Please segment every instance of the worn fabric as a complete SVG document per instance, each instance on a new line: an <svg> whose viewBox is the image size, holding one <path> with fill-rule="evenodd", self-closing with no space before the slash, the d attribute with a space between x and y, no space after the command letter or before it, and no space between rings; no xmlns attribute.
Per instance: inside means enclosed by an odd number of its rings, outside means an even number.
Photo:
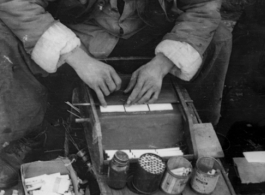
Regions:
<svg viewBox="0 0 265 195"><path fill-rule="evenodd" d="M223 134L226 134L231 129L233 124L239 121L247 121L254 124L258 124L261 126L265 125L265 82L265 19L264 21L265 13L265 0L256 0L254 3L246 7L233 30L233 42L232 47L233 47L226 79L225 84L222 106L222 117L218 126L217 130Z"/></svg>
<svg viewBox="0 0 265 195"><path fill-rule="evenodd" d="M214 126L218 123L220 116L220 111L221 107L224 84L229 63L230 56L232 48L232 36L230 32L222 25L220 25L217 30L212 42L207 49L203 57L203 64L195 77L189 82L180 81L185 87L188 90L189 94L194 101L194 104L203 122L211 122Z"/></svg>
<svg viewBox="0 0 265 195"><path fill-rule="evenodd" d="M57 71L57 68L61 66L65 61L61 60L63 55L73 51L73 50L81 45L80 41L74 33L69 29L59 22L55 22L40 38L36 44L33 51L32 52L31 56L34 61L42 68L46 71L50 73L53 73Z"/></svg>
<svg viewBox="0 0 265 195"><path fill-rule="evenodd" d="M52 31L55 20L52 18L50 13L44 10L49 10L48 4L54 1L57 9L53 10L53 16L65 23L79 36L89 54L97 58L105 58L110 54L120 38L127 38L131 36L147 25L159 25L162 29L170 21L175 23L173 29L168 31L163 40L171 40L189 44L202 56L209 44L221 18L219 12L221 0L210 0L170 1L126 0L122 15L120 15L117 6L117 0L91 0L85 5L80 4L80 2L72 0L58 1L51 0L51 1L38 0L33 3L30 1L19 1L9 0L0 2L0 17L18 37L23 43L26 50L30 53L33 51L35 62L47 71L54 72L58 63L54 63L47 68L45 64L52 61L58 60L59 56L52 58L54 55L44 56L43 52L35 52L45 50L38 47L46 44L37 44L42 38L43 34L48 31ZM63 52L56 51L59 49L63 49L63 43L61 47L56 46L57 49L54 53L58 55ZM64 45L69 45L66 37ZM162 51L167 57L168 51ZM175 62L178 58L175 59L174 64L180 64L180 62ZM173 73L179 72L177 67ZM159 1L159 7L156 5ZM175 75L179 77L179 73Z"/></svg>
<svg viewBox="0 0 265 195"><path fill-rule="evenodd" d="M165 39L170 39L183 41L191 44L201 55L205 51L211 40L215 30L219 24L221 18L219 12L221 1L219 0L178 0L178 8L183 11L176 21L174 28L170 33L166 35ZM37 0L33 2L28 0L2 0L0 3L0 17L3 21L23 43L26 51L30 52L33 48L40 37L53 23L54 19L50 13L45 11L49 3L55 0ZM71 21L71 23L77 22L80 24L79 20L84 22L84 20L91 10L92 5L100 11L100 6L107 1L101 0L97 1L93 0L86 5L82 5L79 1L69 0L59 1L58 10L54 11L58 19L62 19L62 21ZM149 2L148 7L142 3L147 1L138 0L136 3L136 7L141 18L144 18L149 23L156 21L149 21L148 16L154 14L152 8L152 2ZM70 14L78 9L75 8L80 8L78 13ZM166 19L165 15L160 14L159 16L164 18L165 21ZM99 12L97 10L96 14L100 13L102 14L106 12ZM164 10L169 5L165 5ZM80 27L76 27L78 31ZM96 1L97 5L94 5ZM72 18L68 16L74 16Z"/></svg>
<svg viewBox="0 0 265 195"><path fill-rule="evenodd" d="M0 149L4 142L7 142L21 137L31 130L37 127L42 122L46 108L46 90L35 78L27 66L34 64L29 55L25 51L21 43L17 39L12 32L8 29L6 25L0 22L0 94Z"/></svg>
<svg viewBox="0 0 265 195"><path fill-rule="evenodd" d="M198 72L190 82L179 79L178 80L188 91L201 118L205 122L211 122L214 126L218 123L220 116L220 112L225 78L229 63L230 56L232 48L232 38L231 34L225 26L221 24L218 28L212 41L203 56L203 62ZM150 33L155 29L152 27L144 29L127 40L120 40L109 57L119 57L123 56L127 57L132 56L152 56L155 50L157 45L163 36L163 29L155 36L150 36ZM126 73L131 73L137 69L141 64L137 63L122 62L119 64L114 66L116 70ZM139 43L140 38L142 41Z"/></svg>
<svg viewBox="0 0 265 195"><path fill-rule="evenodd" d="M83 18L89 17L88 13L95 6L100 9L101 4L92 5L91 1L85 6L78 4L76 0L70 0L60 1L58 7L54 4L55 10L52 15L44 10L49 9L51 5L46 1L37 0L33 3L30 1L0 0L0 16L1 22L0 31L1 51L0 62L1 66L0 91L0 101L1 105L0 110L1 118L0 125L0 144L6 141L13 140L32 130L37 125L41 123L46 109L46 93L44 88L36 79L34 75L48 76L48 73L38 66L31 58L31 54L37 43L43 35L55 22L54 17L65 23L80 39L84 48L89 49L92 44L99 46L97 40L106 42L100 44L113 47L108 52L108 56L153 56L157 45L163 40L177 41L184 42L192 46L199 53L203 60L203 63L199 71L194 77L191 82L180 81L186 86L196 106L204 121L216 123L219 117L220 105L222 95L223 83L225 76L231 49L231 34L222 26L218 27L220 18L218 8L219 4L219 0L205 1L194 0L186 1L179 1L179 7L186 12L176 11L177 15L164 12L164 10L169 11L168 2L163 6L158 8L156 4L149 4L148 8L144 6L138 7L145 10L138 10L139 16L144 23L144 27L129 36L116 38L115 43L109 37L110 33L106 33L97 26L89 25L92 21L87 21ZM66 19L74 12L77 16L71 18L74 20L67 24ZM68 12L59 12L57 11L68 9ZM76 8L75 5L79 8L79 12L71 8ZM177 20L170 20L175 17ZM126 1L124 7L126 9Z"/></svg>
<svg viewBox="0 0 265 195"><path fill-rule="evenodd" d="M39 68L25 51L22 44L8 28L6 25L1 22L0 29L1 64L0 68L1 72L0 83L0 112L1 116L0 127L0 145L6 141L13 140L22 136L26 133L32 131L43 119L46 108L46 91L44 88L33 75L31 66L34 71L40 73ZM183 82L186 86L193 100L196 107L204 121L216 123L218 121L220 110L220 105L224 79L228 63L229 55L231 48L231 36L227 30L222 26L220 26L204 57L204 62L201 71L191 83L187 82ZM149 36L153 28L143 30L126 40L120 40L109 57L119 56L152 56L157 44L163 38L163 32L155 36ZM131 73L138 67L128 66L123 66L129 64L127 63L122 66L112 66L119 72ZM72 74L63 80L65 82L74 79ZM50 83L52 79L48 77L43 77L43 83L49 79ZM59 93L64 96L71 96L71 94ZM140 37L143 41L137 44ZM68 90L69 93L72 91Z"/></svg>
<svg viewBox="0 0 265 195"><path fill-rule="evenodd" d="M164 40L156 47L155 54L160 53L162 53L175 64L176 68L171 69L171 73L181 79L186 81L190 81L194 76L197 72L201 65L202 61L202 59L198 52L192 47L188 44L186 43L168 40Z"/></svg>

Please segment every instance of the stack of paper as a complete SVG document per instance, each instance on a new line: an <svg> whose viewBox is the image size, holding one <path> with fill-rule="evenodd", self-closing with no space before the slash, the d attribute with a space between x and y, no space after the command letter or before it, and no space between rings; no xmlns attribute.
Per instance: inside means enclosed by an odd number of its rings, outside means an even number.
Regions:
<svg viewBox="0 0 265 195"><path fill-rule="evenodd" d="M120 105L110 105L106 107L104 107L100 106L100 111L104 113L105 112L141 112L158 111L173 110L173 108L172 104L168 103L165 103L161 104L151 104L133 105L128 106Z"/></svg>
<svg viewBox="0 0 265 195"><path fill-rule="evenodd" d="M29 194L36 195L70 195L74 194L73 188L69 175L61 175L60 173L56 173L54 174L48 175L46 174L35 177L25 179L25 181L26 189Z"/></svg>
<svg viewBox="0 0 265 195"><path fill-rule="evenodd" d="M252 152L243 152L245 158L233 158L234 164L235 164L240 178L242 183L246 184L253 183L258 183L265 182L265 151L260 151L254 152L256 151Z"/></svg>

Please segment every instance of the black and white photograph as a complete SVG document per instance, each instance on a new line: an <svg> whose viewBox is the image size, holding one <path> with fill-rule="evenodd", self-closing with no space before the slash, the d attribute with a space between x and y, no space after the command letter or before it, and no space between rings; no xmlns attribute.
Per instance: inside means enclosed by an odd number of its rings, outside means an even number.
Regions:
<svg viewBox="0 0 265 195"><path fill-rule="evenodd" d="M265 195L265 0L0 0L0 195L203 195Z"/></svg>

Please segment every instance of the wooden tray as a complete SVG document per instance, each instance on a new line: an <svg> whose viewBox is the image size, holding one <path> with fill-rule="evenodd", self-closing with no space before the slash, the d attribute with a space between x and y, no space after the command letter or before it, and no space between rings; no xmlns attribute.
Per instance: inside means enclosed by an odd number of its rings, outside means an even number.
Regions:
<svg viewBox="0 0 265 195"><path fill-rule="evenodd" d="M175 147L180 146L184 152L184 157L191 160L197 158L197 150L194 135L192 130L193 124L187 105L187 102L191 102L190 98L186 100L183 98L186 96L185 91L180 89L173 77L169 76L164 79L160 97L157 101L159 103L172 103L174 110L170 111L148 112L122 113L101 113L99 109L99 103L93 91L88 88L85 84L81 85L78 92L78 96L79 102L83 102L90 103L90 106L80 106L81 114L83 118L87 118L89 122L84 123L84 127L89 151L91 156L93 166L98 173L103 173L104 165L109 164L104 155L104 150L133 149L149 149ZM120 90L114 93L106 98L108 105L122 105L128 97L128 94L124 94L123 91L129 81L130 75L121 75L123 85Z"/></svg>
<svg viewBox="0 0 265 195"><path fill-rule="evenodd" d="M164 111L163 116L167 116L165 121L156 121L154 118L158 120L161 115L158 113L135 113L137 114L125 113L121 114L119 113L103 114L99 112L98 102L94 93L84 84L81 85L77 91L75 99L82 103L89 103L92 105L86 107L80 106L81 115L87 121L83 123L88 147L90 153L95 176L98 182L101 194L106 195L135 195L137 194L130 189L129 180L127 186L121 190L114 190L108 187L106 169L108 162L104 157L104 149L123 149L124 144L128 149L131 148L136 149L137 147L141 148L152 144L166 144L162 146L167 147L180 139L178 135L182 134L182 140L186 142L187 149L184 157L192 161L193 167L198 156L199 148L197 148L195 136L196 136L196 125L202 124L191 99L190 98L185 89L184 89L178 85L173 77L167 77L164 81L160 97L157 102L162 103L172 103L174 106L174 112ZM138 136L139 130L135 134L135 128L131 127L127 129L124 127L128 127L124 121L121 129L125 132L115 129L110 129L109 126L116 127L114 126L120 123L121 119L128 121L133 118L134 122L130 122L130 125L136 123L135 121L142 119L149 119L159 124L161 122L165 124L169 121L174 120L171 124L175 124L174 129L171 125L169 129L164 131L164 139L157 139L161 137L161 132L156 131L157 136L146 133L144 137ZM235 195L233 188L223 168L221 169L222 173L213 195ZM110 96L106 100L109 105L123 104L127 97L121 90ZM116 140L127 136L129 131L133 131L131 142L119 142L123 144L116 144ZM182 194L185 195L197 195L188 184ZM141 129L145 128L149 129L148 125L138 122L138 126ZM167 195L159 189L157 192L153 193L153 195ZM128 81L128 76L122 76L122 79L125 86ZM135 167L135 163L131 162L130 173L133 173L133 167ZM114 133L120 136L114 136ZM172 135L171 137L167 135Z"/></svg>

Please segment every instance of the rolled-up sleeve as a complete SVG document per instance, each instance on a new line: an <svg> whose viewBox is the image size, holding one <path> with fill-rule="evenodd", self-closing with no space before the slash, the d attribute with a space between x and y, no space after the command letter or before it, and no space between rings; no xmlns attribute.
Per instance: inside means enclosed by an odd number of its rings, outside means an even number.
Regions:
<svg viewBox="0 0 265 195"><path fill-rule="evenodd" d="M18 38L22 42L27 53L31 54L32 59L41 67L48 72L55 72L58 67L62 63L60 60L60 56L65 53L69 52L75 48L80 45L80 41L71 30L59 22L54 20L54 19L50 13L46 12L45 8L49 5L47 0L0 0L0 18Z"/></svg>
<svg viewBox="0 0 265 195"><path fill-rule="evenodd" d="M202 64L202 60L204 53L209 45L217 28L220 24L221 18L220 14L221 0L178 0L178 7L182 12L176 20L175 25L171 31L165 35L163 39L156 49L156 53L161 52L171 60L175 65L171 72L171 73L180 78L187 81L191 80L197 72Z"/></svg>
<svg viewBox="0 0 265 195"><path fill-rule="evenodd" d="M72 31L65 26L59 22L55 22L54 24L47 29L37 42L34 48L33 49L31 56L34 61L46 71L50 73L56 72L57 68L65 62L61 59L60 61L60 56L67 53L71 52L73 50L81 44L80 41Z"/></svg>

